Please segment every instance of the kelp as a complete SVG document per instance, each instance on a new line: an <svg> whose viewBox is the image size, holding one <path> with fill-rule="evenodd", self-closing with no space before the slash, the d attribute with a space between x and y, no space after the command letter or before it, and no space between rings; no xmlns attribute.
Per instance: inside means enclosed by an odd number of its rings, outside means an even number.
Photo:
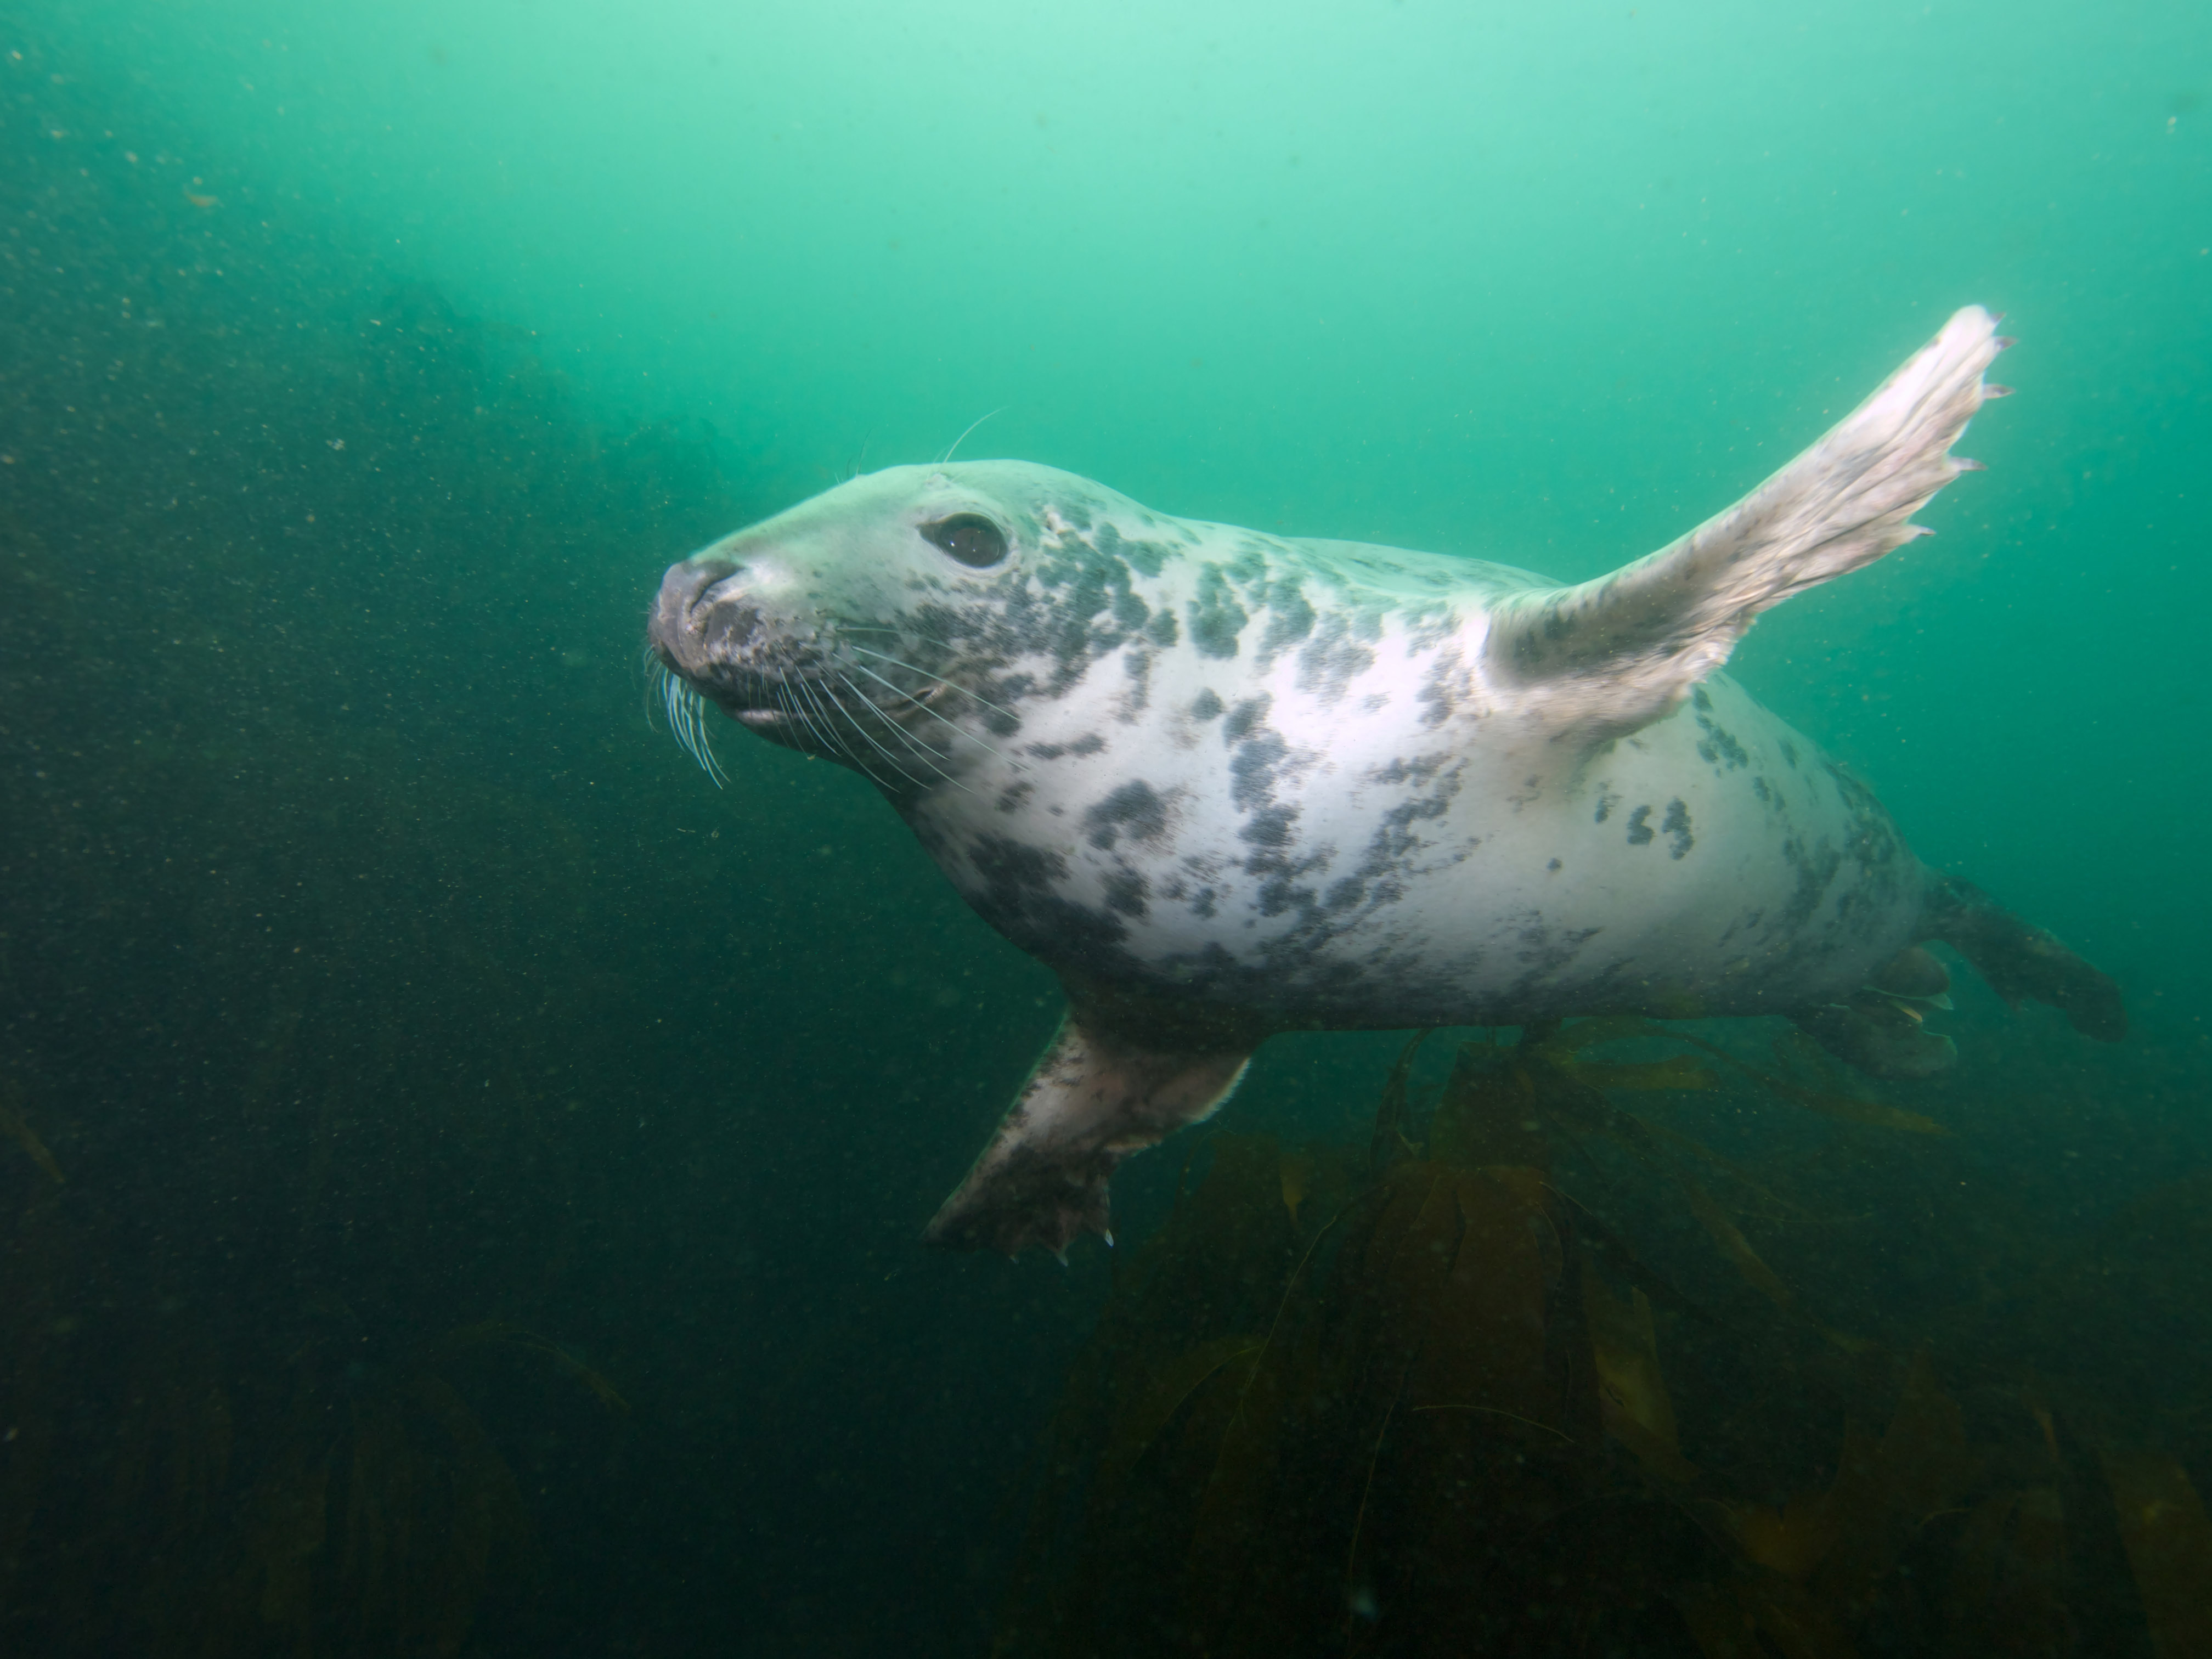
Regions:
<svg viewBox="0 0 2212 1659"><path fill-rule="evenodd" d="M2142 1599L2148 1629L2160 1659L2176 1659L2212 1652L2212 1524L2185 1469L2173 1458L2147 1449L2100 1445L2100 1464L2113 1500L2122 1540Z"/></svg>
<svg viewBox="0 0 2212 1659"><path fill-rule="evenodd" d="M1585 1057L1605 1044L1668 1034L1645 1022L1594 1021L1530 1032L1513 1048L1464 1044L1424 1120L1410 1086L1418 1038L1392 1068L1366 1146L1285 1147L1262 1135L1218 1135L1204 1179L1180 1188L1168 1223L1122 1267L1093 1340L1072 1370L994 1651L1008 1656L1672 1653L1720 1659L1845 1659L1880 1651L1948 1656L2069 1654L2089 1629L2166 1658L2200 1650L2212 1607L2212 1528L2180 1463L2094 1427L2088 1404L2016 1389L1990 1421L1973 1422L1928 1352L1837 1336L1757 1254L1738 1221L1805 1213L1756 1174L1606 1098L1607 1089L1711 1090L1721 1069L1772 1082L1700 1042L1721 1068L1687 1057L1610 1063ZM1779 1334L1805 1333L1838 1412L1797 1425L1790 1467L1701 1454L1694 1426L1759 1390L1787 1344L1697 1306L1563 1185L1553 1154L1605 1140L1676 1198L1763 1301ZM1858 1127L1923 1134L1925 1120L1790 1080L1778 1097Z"/></svg>
<svg viewBox="0 0 2212 1659"><path fill-rule="evenodd" d="M516 1479L486 1427L447 1373L470 1351L500 1346L549 1358L611 1409L628 1409L609 1380L535 1333L498 1321L454 1328L405 1354L374 1378L356 1380L349 1364L333 1375L326 1361L353 1346L351 1311L332 1297L324 1310L343 1335L313 1340L294 1358L298 1376L291 1427L247 1497L229 1603L234 1642L242 1647L276 1634L294 1654L461 1651L485 1594L500 1576L526 1582L543 1570L532 1519Z"/></svg>
<svg viewBox="0 0 2212 1659"><path fill-rule="evenodd" d="M29 1123L21 1087L13 1079L0 1079L0 1135L14 1140L36 1167L56 1186L64 1185L64 1176L56 1159Z"/></svg>

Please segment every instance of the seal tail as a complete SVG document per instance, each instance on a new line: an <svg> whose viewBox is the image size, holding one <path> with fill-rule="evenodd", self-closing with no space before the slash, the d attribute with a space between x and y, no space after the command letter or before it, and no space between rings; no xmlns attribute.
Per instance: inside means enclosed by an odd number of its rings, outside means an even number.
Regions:
<svg viewBox="0 0 2212 1659"><path fill-rule="evenodd" d="M2063 1013L2076 1031L2101 1042L2116 1042L2125 1037L2129 1021L2117 983L2049 933L1999 905L1974 884L1955 876L1937 879L1923 916L1922 938L1940 939L1958 951L2008 1005L2016 1008L2025 1000L2042 1001Z"/></svg>
<svg viewBox="0 0 2212 1659"><path fill-rule="evenodd" d="M1634 730L1668 712L1697 682L1722 666L1759 614L1798 592L1857 569L1925 532L1909 520L1943 485L1980 465L1948 453L1983 402L2007 389L1984 385L1983 374L2008 342L1995 336L1996 317L1976 306L1954 313L1940 333L1838 424L1739 502L1666 548L1591 582L1513 595L1494 609L1484 654L1494 683L1516 689L1528 708L1556 723L1604 736Z"/></svg>

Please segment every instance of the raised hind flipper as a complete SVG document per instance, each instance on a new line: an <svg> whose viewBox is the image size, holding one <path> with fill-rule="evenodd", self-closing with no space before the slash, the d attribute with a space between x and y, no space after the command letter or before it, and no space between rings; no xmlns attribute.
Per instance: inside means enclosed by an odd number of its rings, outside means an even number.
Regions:
<svg viewBox="0 0 2212 1659"><path fill-rule="evenodd" d="M1110 1237L1108 1181L1121 1159L1211 1114L1232 1093L1267 1028L1240 1014L1171 1011L1146 1000L1070 982L1070 1007L1057 1034L961 1185L945 1202L925 1231L926 1241L956 1248L998 1249L1011 1256L1034 1243L1060 1255L1084 1231Z"/></svg>
<svg viewBox="0 0 2212 1659"><path fill-rule="evenodd" d="M1925 937L1941 939L1958 950L2006 1003L2016 1008L2024 1000L2038 1000L2061 1010L2076 1031L2102 1042L2119 1042L2129 1030L2126 1012L2116 982L2061 943L2056 937L2001 907L1970 882L1952 876L1940 880L1931 896L1924 924Z"/></svg>
<svg viewBox="0 0 2212 1659"><path fill-rule="evenodd" d="M1925 1028L1929 1012L1951 1009L1948 973L1934 957L1917 945L1907 946L1847 997L1807 1011L1795 1017L1801 1031L1829 1054L1872 1077L1889 1079L1924 1079L1948 1070L1957 1060L1956 1046L1948 1036Z"/></svg>
<svg viewBox="0 0 2212 1659"><path fill-rule="evenodd" d="M1937 336L1846 418L1741 501L1665 549L1591 582L1508 596L1498 603L1485 649L1493 683L1517 692L1523 706L1561 726L1599 736L1636 729L1668 711L1701 679L1721 666L1758 615L1799 591L1857 569L1922 532L1909 519L1946 483L1978 464L1953 459L1948 452L1985 398L2004 389L1983 386L1983 375L2002 346L1991 314L1975 306L1957 312Z"/></svg>

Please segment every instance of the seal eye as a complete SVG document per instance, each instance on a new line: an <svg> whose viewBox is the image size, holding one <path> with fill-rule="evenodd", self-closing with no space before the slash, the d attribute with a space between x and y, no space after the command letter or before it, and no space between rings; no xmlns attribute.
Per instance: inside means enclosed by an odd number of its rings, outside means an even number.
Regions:
<svg viewBox="0 0 2212 1659"><path fill-rule="evenodd" d="M1006 557L1009 549L1006 533L989 520L979 514L963 513L919 526L924 538L940 550L966 565L980 568L996 564Z"/></svg>

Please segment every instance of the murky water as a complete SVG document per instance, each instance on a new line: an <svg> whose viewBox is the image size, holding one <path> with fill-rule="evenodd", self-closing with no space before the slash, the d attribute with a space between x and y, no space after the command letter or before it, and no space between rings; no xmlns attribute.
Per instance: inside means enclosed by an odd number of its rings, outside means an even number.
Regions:
<svg viewBox="0 0 2212 1659"><path fill-rule="evenodd" d="M2193 1654L2212 1639L2212 1396L2202 730L2212 46L2190 7L1074 7L833 3L768 16L690 7L159 8L135 0L0 16L0 1641L18 1652ZM965 908L864 778L720 729L719 792L660 728L640 662L645 608L668 561L860 470L963 448L1066 466L1175 514L1476 555L1579 580L1652 549L1737 497L1967 302L2006 311L2014 397L1978 418L1928 538L1763 618L1731 672L1876 787L1924 860L1967 874L2119 979L2134 1032L2106 1048L1958 974L1947 1076L1881 1085L1823 1073L1759 1021L1516 1050L1512 1031L1437 1033L1391 1084L1401 1034L1278 1037L1227 1110L1116 1177L1117 1260L1088 1243L1059 1266L930 1253L915 1241L1055 1026L1060 988Z"/></svg>

